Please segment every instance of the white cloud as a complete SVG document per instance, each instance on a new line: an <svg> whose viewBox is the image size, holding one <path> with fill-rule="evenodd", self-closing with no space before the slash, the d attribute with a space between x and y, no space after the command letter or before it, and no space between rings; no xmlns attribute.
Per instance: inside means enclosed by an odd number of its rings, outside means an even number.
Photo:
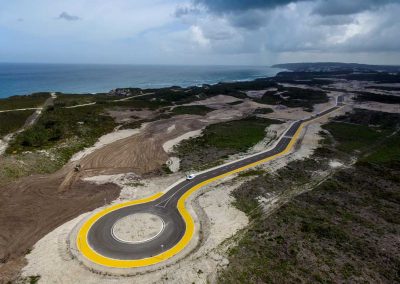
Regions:
<svg viewBox="0 0 400 284"><path fill-rule="evenodd" d="M261 0L250 3L250 8L245 8L248 2L236 1L236 8L232 8L227 1L167 0L116 0L112 1L94 0L18 0L8 1L0 0L2 7L0 11L0 61L40 61L129 63L230 64L234 63L247 64L270 64L281 60L299 58L306 60L323 59L325 54L327 60L355 59L383 61L387 60L391 63L400 63L400 23L397 18L400 13L400 4L390 0L384 0L385 5L378 5L372 0L354 2L344 7L339 5L343 0L333 0L332 4L324 0L297 1L293 3L289 0L275 0L266 4ZM213 12L210 7L217 7L219 11ZM204 3L196 6L192 1Z"/></svg>
<svg viewBox="0 0 400 284"><path fill-rule="evenodd" d="M198 26L191 26L190 28L190 32L192 41L196 43L200 46L202 47L206 47L209 46L210 42L210 40L204 36L202 29Z"/></svg>

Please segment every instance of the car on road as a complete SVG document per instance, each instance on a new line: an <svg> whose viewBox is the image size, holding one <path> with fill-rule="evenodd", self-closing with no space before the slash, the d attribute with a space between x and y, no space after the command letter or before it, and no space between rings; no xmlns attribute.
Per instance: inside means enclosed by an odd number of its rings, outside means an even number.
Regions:
<svg viewBox="0 0 400 284"><path fill-rule="evenodd" d="M186 179L189 180L191 180L197 176L194 174L190 174L188 175L187 175Z"/></svg>

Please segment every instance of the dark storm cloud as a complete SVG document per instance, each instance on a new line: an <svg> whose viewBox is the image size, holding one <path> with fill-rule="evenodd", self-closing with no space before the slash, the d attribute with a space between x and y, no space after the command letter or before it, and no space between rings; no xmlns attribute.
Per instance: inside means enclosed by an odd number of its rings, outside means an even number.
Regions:
<svg viewBox="0 0 400 284"><path fill-rule="evenodd" d="M305 1L307 0L251 0L247 1L241 0L194 0L195 4L201 4L208 8L210 11L220 13L229 12L244 11L252 9L272 9L281 6L296 2Z"/></svg>
<svg viewBox="0 0 400 284"><path fill-rule="evenodd" d="M349 15L331 15L329 16L319 17L319 18L316 22L317 24L325 26L337 26L346 25L354 23L357 23L356 19L353 16Z"/></svg>
<svg viewBox="0 0 400 284"><path fill-rule="evenodd" d="M58 17L57 19L60 19L68 21L75 21L80 20L80 17L73 15L71 15L66 12L62 12Z"/></svg>
<svg viewBox="0 0 400 284"><path fill-rule="evenodd" d="M240 13L236 13L234 16L230 17L230 21L233 26L243 28L250 30L254 30L259 28L265 25L265 24L268 20L268 18L265 13L265 12L258 10L250 10Z"/></svg>
<svg viewBox="0 0 400 284"><path fill-rule="evenodd" d="M258 9L265 10L272 9L292 3L309 1L307 2L315 2L317 5L314 10L314 14L327 15L349 15L369 10L373 10L391 3L400 3L400 0L251 0L247 1L241 0L194 0L195 5L196 4L204 5L209 11L217 13L236 12L241 12L254 9Z"/></svg>
<svg viewBox="0 0 400 284"><path fill-rule="evenodd" d="M358 13L369 10L374 10L391 3L400 3L400 0L320 0L314 10L314 13L317 14L326 16L327 15L349 15Z"/></svg>
<svg viewBox="0 0 400 284"><path fill-rule="evenodd" d="M199 9L191 7L178 7L175 11L174 15L178 18L183 16L191 14L191 15L196 14L198 14L200 12Z"/></svg>

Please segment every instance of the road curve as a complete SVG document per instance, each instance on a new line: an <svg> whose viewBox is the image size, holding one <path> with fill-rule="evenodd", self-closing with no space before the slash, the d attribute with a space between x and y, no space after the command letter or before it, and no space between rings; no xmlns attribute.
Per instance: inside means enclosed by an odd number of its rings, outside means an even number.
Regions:
<svg viewBox="0 0 400 284"><path fill-rule="evenodd" d="M175 255L185 248L194 235L194 221L185 207L185 200L196 190L214 181L284 155L290 151L297 140L304 125L312 120L328 114L342 107L343 103L343 96L338 96L335 106L309 118L294 122L279 139L274 148L204 172L198 175L193 180L185 180L177 184L165 193L160 193L148 198L115 205L107 208L93 215L83 224L78 233L76 241L77 249L88 259L93 262L104 266L120 268L128 268L148 266L161 262ZM136 243L120 242L112 233L114 224L122 218L137 213L148 213L156 215L164 221L164 229L160 234L146 242Z"/></svg>

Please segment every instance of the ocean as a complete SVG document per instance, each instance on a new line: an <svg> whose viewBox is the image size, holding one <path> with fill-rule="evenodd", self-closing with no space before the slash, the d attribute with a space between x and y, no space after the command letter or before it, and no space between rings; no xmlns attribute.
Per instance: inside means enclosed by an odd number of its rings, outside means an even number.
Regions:
<svg viewBox="0 0 400 284"><path fill-rule="evenodd" d="M23 95L43 91L55 91L67 93L90 93L107 92L113 89L126 87L155 88L174 86L180 86L185 87L193 85L210 84L221 82L251 80L262 77L270 77L282 70L265 66L178 66L156 65L104 65L72 64L26 64L0 63L0 98L3 98L15 95Z"/></svg>

